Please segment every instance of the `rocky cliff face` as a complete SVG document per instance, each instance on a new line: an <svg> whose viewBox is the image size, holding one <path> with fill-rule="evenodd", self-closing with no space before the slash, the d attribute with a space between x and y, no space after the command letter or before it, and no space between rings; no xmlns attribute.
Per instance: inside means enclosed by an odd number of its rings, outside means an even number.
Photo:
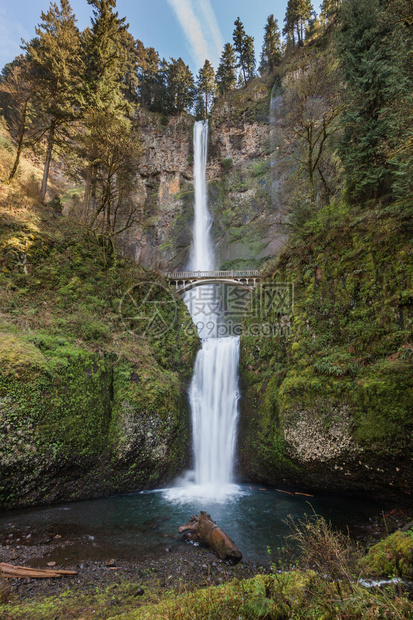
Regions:
<svg viewBox="0 0 413 620"><path fill-rule="evenodd" d="M273 212L271 197L272 176L270 155L271 151L271 135L269 117L270 96L269 85L257 79L244 89L230 93L215 106L210 123L210 138L207 174L209 186L210 208L214 217L213 235L217 248L218 266L222 268L259 266L263 261L277 252L281 242L277 227L277 214ZM129 255L144 265L165 269L184 268L187 262L191 240L191 226L193 214L193 153L192 134L194 119L187 115L167 118L141 110L138 115L138 124L142 142L143 156L139 167L136 186L136 199L141 206L142 224L128 234L125 243Z"/></svg>

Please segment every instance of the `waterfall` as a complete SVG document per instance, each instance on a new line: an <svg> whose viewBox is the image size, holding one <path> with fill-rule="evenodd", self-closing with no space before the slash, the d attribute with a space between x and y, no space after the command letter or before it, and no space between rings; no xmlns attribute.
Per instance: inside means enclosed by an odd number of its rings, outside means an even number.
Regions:
<svg viewBox="0 0 413 620"><path fill-rule="evenodd" d="M239 337L216 338L216 330L208 330L208 336L204 335L202 327L205 321L217 323L219 316L204 312L198 303L193 304L194 294L200 295L200 299L214 299L215 285L196 287L186 295L184 299L198 328L202 343L202 347L197 356L189 394L192 416L194 471L189 485L187 480L181 490L183 496L222 500L237 491L237 487L232 484L239 396L238 385ZM194 178L195 194L193 240L188 268L192 271L208 271L214 269L215 260L211 238L211 217L208 210L206 175L208 128L208 121L199 121L194 124Z"/></svg>
<svg viewBox="0 0 413 620"><path fill-rule="evenodd" d="M208 135L208 121L200 121L195 123L193 133L194 157L194 183L195 199L193 233L193 240L191 248L191 254L188 268L192 271L209 271L214 269L215 264L210 233L212 221L208 209L206 174Z"/></svg>
<svg viewBox="0 0 413 620"><path fill-rule="evenodd" d="M221 493L232 480L236 427L238 412L238 379L239 339L234 337L228 338L211 338L204 340L196 360L190 391L190 399L192 414L194 456L195 460L195 482L213 494Z"/></svg>

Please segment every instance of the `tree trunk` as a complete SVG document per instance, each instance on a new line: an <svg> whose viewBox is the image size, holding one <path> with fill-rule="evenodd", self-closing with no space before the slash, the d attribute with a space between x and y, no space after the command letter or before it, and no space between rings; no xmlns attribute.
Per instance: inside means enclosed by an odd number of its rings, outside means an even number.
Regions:
<svg viewBox="0 0 413 620"><path fill-rule="evenodd" d="M43 204L45 199L47 188L47 184L49 172L51 158L54 142L54 137L56 125L56 121L52 120L49 133L47 147L46 159L43 177L41 189L41 195L40 199Z"/></svg>
<svg viewBox="0 0 413 620"><path fill-rule="evenodd" d="M313 147L313 134L312 129L310 126L307 130L308 152L307 161L307 165L309 178L310 194L311 208L312 216L314 217L316 212L315 205L315 193L314 180Z"/></svg>
<svg viewBox="0 0 413 620"><path fill-rule="evenodd" d="M215 522L211 518L205 511L201 511L199 515L192 516L188 524L179 527L178 532L188 539L197 542L202 542L208 545L217 556L223 560L228 560L234 564L238 562L242 559L242 554L237 548L235 544Z"/></svg>
<svg viewBox="0 0 413 620"><path fill-rule="evenodd" d="M96 201L97 179L97 168L96 164L92 164L91 177L91 185L89 205L89 213L90 213L94 214L96 210Z"/></svg>
<svg viewBox="0 0 413 620"><path fill-rule="evenodd" d="M315 197L314 178L314 174L312 168L313 167L309 167L309 177L310 191L311 209L312 217L315 217L316 212L315 203Z"/></svg>
<svg viewBox="0 0 413 620"><path fill-rule="evenodd" d="M38 569L34 569L27 567L14 566L6 563L0 563L0 574L2 577L11 578L17 577L22 578L52 578L64 576L74 576L78 574L77 571L60 570Z"/></svg>
<svg viewBox="0 0 413 620"><path fill-rule="evenodd" d="M296 24L297 34L297 42L298 46L301 46L301 42L300 31L298 20Z"/></svg>
<svg viewBox="0 0 413 620"><path fill-rule="evenodd" d="M96 217L95 209L96 201L96 185L97 181L96 179L97 173L96 164L89 164L87 172L86 185L85 189L84 204L84 211L85 221L88 225L92 225Z"/></svg>
<svg viewBox="0 0 413 620"><path fill-rule="evenodd" d="M26 127L26 123L27 109L28 101L26 101L23 108L22 115L22 120L17 149L15 160L11 171L8 180L9 183L13 179L17 171L20 157L23 145L24 134Z"/></svg>
<svg viewBox="0 0 413 620"><path fill-rule="evenodd" d="M85 190L83 206L83 215L84 221L86 224L88 220L89 210L90 194L92 175L92 166L93 165L89 164L87 169L85 186Z"/></svg>
<svg viewBox="0 0 413 620"><path fill-rule="evenodd" d="M240 59L242 71L244 79L244 86L246 83L246 76L245 69L244 60L241 55Z"/></svg>

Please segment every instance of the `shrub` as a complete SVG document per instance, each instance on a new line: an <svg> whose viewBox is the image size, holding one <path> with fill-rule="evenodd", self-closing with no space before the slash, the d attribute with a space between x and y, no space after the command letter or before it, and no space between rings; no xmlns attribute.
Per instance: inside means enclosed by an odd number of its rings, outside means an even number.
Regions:
<svg viewBox="0 0 413 620"><path fill-rule="evenodd" d="M233 164L233 162L232 158L225 158L221 163L221 165L224 170L228 170L232 168Z"/></svg>
<svg viewBox="0 0 413 620"><path fill-rule="evenodd" d="M353 575L357 568L357 561L359 557L359 551L355 547L349 536L334 530L329 522L314 513L310 516L306 515L304 519L294 521L291 517L287 520L292 530L290 537L300 551L300 563L303 568L312 569L336 583L338 591L340 589L339 581L344 581L351 585L354 579Z"/></svg>

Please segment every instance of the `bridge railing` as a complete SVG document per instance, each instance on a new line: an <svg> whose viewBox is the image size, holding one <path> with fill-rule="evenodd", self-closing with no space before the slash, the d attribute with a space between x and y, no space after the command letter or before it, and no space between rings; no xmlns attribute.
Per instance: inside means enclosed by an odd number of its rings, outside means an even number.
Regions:
<svg viewBox="0 0 413 620"><path fill-rule="evenodd" d="M233 270L229 271L195 271L173 272L166 273L164 274L167 279L176 280L194 279L207 278L232 278L255 277L259 277L259 271L255 270L248 270L240 271Z"/></svg>

